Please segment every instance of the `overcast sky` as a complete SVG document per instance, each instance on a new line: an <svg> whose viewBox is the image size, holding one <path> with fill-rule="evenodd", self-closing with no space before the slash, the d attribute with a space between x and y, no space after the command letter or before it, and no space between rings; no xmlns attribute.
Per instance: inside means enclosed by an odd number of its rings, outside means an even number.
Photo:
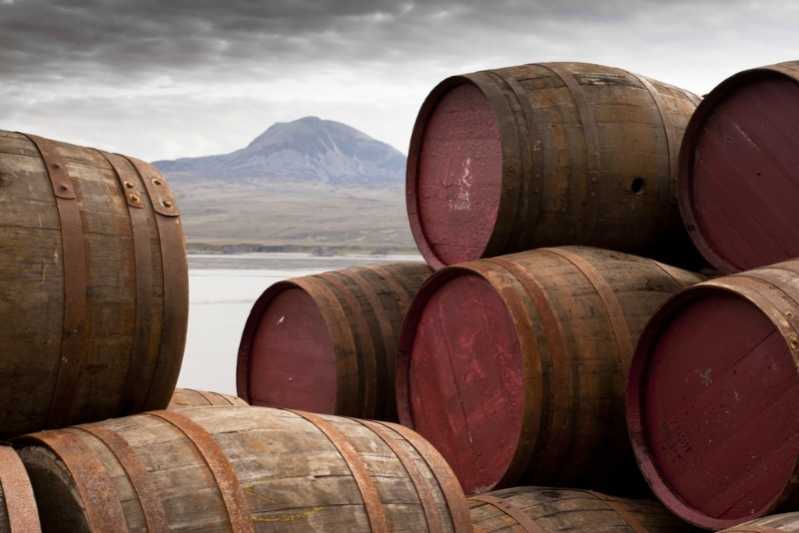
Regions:
<svg viewBox="0 0 799 533"><path fill-rule="evenodd" d="M221 153L241 147L273 123L313 115L345 122L406 152L412 124L422 99L437 82L451 74L538 61L575 60L618 66L702 93L739 69L799 58L799 2L626 0L560 1L520 0L407 2L380 0L163 0L0 0L0 127L128 153L150 160Z"/></svg>

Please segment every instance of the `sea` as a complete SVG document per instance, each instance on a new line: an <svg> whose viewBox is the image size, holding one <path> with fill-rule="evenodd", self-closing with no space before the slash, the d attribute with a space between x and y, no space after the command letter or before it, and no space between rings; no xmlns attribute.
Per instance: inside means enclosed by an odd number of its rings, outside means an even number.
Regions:
<svg viewBox="0 0 799 533"><path fill-rule="evenodd" d="M400 261L423 261L419 255L361 255L319 256L302 253L254 253L250 254L189 254L189 277L190 301L187 343L178 386L236 394L235 374L239 343L244 325L252 305L264 290L272 284L285 279L355 266Z"/></svg>

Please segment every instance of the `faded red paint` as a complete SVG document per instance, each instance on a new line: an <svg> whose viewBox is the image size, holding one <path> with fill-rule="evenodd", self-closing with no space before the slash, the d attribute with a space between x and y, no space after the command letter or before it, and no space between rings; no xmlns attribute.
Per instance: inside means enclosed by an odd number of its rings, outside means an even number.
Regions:
<svg viewBox="0 0 799 533"><path fill-rule="evenodd" d="M314 300L302 289L292 287L281 291L268 303L255 333L252 352L249 356L249 384L250 404L255 405L284 407L326 413L335 412L337 387L336 357L326 324Z"/></svg>
<svg viewBox="0 0 799 533"><path fill-rule="evenodd" d="M654 343L644 342L639 349L631 376L631 391L637 390L640 397L632 393L628 400L639 413L643 442L633 441L654 490L663 501L682 517L704 527L714 529L730 526L768 511L785 488L793 472L799 450L799 381L794 363L784 339L762 312L742 297L715 288L679 307L667 322L660 325ZM637 423L634 415L630 420L633 435Z"/></svg>
<svg viewBox="0 0 799 533"><path fill-rule="evenodd" d="M687 182L682 188L684 211L688 211L687 223L696 225L697 244L709 260L724 271L746 270L799 256L799 211L796 200L799 195L799 83L775 73L761 73L722 91L699 109L692 122L693 132L686 137L687 156L692 158L692 165L680 177Z"/></svg>
<svg viewBox="0 0 799 533"><path fill-rule="evenodd" d="M477 259L482 257L496 224L502 190L502 150L500 133L495 114L487 99L475 85L466 82L452 88L438 101L425 126L418 163L418 173L409 193L415 197L419 218L410 222L419 224L426 245L439 263L450 264Z"/></svg>
<svg viewBox="0 0 799 533"><path fill-rule="evenodd" d="M490 489L500 481L507 470L517 448L523 422L524 394L522 355L511 316L493 286L475 274L460 274L447 282L435 291L421 311L411 352L409 375L410 402L415 430L428 439L449 462L467 493L481 492Z"/></svg>

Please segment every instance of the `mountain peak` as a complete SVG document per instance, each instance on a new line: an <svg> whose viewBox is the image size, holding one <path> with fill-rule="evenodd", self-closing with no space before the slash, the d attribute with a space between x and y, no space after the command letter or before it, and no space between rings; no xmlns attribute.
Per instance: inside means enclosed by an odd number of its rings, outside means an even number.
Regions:
<svg viewBox="0 0 799 533"><path fill-rule="evenodd" d="M402 184L404 174L405 158L399 151L346 124L313 116L308 116L289 122L276 122L242 149L224 155L154 162L156 166L165 173L174 177L188 176L198 178L224 178L256 183L266 180L278 180L343 184L384 183Z"/></svg>

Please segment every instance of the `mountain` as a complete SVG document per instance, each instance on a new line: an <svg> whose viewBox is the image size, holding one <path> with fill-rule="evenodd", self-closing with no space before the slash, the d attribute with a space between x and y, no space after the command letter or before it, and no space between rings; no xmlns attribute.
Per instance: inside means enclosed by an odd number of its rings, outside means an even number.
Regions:
<svg viewBox="0 0 799 533"><path fill-rule="evenodd" d="M403 192L405 156L394 148L342 123L310 117L291 122L274 124L245 147L228 154L154 162L168 179L176 195L190 249L197 251L312 251L326 254L356 251L360 253L387 253L395 251L414 251L414 243L407 222Z"/></svg>
<svg viewBox="0 0 799 533"><path fill-rule="evenodd" d="M389 184L401 185L404 180L405 156L394 148L342 123L311 116L286 123L277 122L243 148L227 154L154 162L155 166L174 181L185 177L213 179L257 184L266 181L281 181L338 185Z"/></svg>

